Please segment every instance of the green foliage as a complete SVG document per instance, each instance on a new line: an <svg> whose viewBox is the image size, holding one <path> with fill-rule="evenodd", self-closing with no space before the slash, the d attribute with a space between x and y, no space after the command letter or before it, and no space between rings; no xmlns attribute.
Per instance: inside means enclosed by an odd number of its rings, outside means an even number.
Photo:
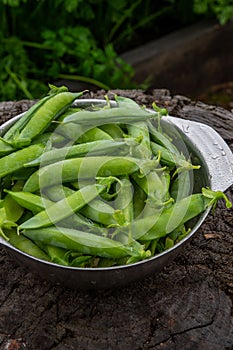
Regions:
<svg viewBox="0 0 233 350"><path fill-rule="evenodd" d="M48 2L41 0L1 0L0 5L0 77L0 100L4 100L24 98L39 98L47 88L47 82L53 82L60 79L74 80L86 82L99 88L130 88L135 87L132 81L134 73L132 67L121 59L117 53L113 43L108 38L111 28L115 26L128 4L128 0L118 1L117 5L107 0L88 1L80 0L57 0Z"/></svg>
<svg viewBox="0 0 233 350"><path fill-rule="evenodd" d="M199 14L204 14L209 15L214 14L218 19L221 24L225 24L231 20L233 19L233 1L231 0L194 0L194 12L198 13Z"/></svg>
<svg viewBox="0 0 233 350"><path fill-rule="evenodd" d="M39 0L0 0L0 100L8 100L24 98L40 98L47 90L47 82L55 82L62 79L86 82L98 88L132 88L139 87L133 82L134 72L132 67L120 58L120 53L136 46L153 39L183 26L187 25L200 18L200 15L216 15L221 23L226 23L233 15L233 0L166 0L162 1L146 0L116 0L55 0L51 1Z"/></svg>

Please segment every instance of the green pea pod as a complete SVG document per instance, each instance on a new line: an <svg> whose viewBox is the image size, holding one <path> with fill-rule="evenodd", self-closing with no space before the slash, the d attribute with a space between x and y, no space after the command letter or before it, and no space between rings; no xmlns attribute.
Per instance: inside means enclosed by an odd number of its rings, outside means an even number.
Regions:
<svg viewBox="0 0 233 350"><path fill-rule="evenodd" d="M83 207L89 202L91 201L106 189L106 185L95 184L93 185L87 186L75 192L69 196L55 203L44 210L40 212L30 219L22 224L21 224L19 228L22 229L36 228L49 226L62 220L72 215Z"/></svg>
<svg viewBox="0 0 233 350"><path fill-rule="evenodd" d="M5 176L23 168L24 164L28 162L33 160L38 157L42 154L44 150L44 146L39 144L35 144L37 145L32 145L28 147L14 152L1 158L0 159L0 178L6 177Z"/></svg>
<svg viewBox="0 0 233 350"><path fill-rule="evenodd" d="M24 211L24 208L13 199L12 196L11 196L7 194L4 199L4 207L6 214L7 220L14 222L17 222L20 218L22 215ZM12 191L10 192L14 193L16 191L22 190L24 182L20 181L19 181L12 187Z"/></svg>
<svg viewBox="0 0 233 350"><path fill-rule="evenodd" d="M56 202L57 202L74 193L75 193L75 190L74 190L69 187L61 185L56 185L48 187L42 191L46 194L44 195L49 198L51 201ZM91 183L89 183L85 185L87 186ZM76 189L81 189L79 188L78 188Z"/></svg>
<svg viewBox="0 0 233 350"><path fill-rule="evenodd" d="M138 106L134 106L130 105L119 106L118 108L103 108L99 110L90 111L86 110L80 111L76 113L70 115L64 118L63 123L76 123L80 125L87 125L98 126L103 124L120 123L134 123L140 121L147 120L152 118L156 118L157 114L153 114Z"/></svg>
<svg viewBox="0 0 233 350"><path fill-rule="evenodd" d="M134 213L133 196L133 192L134 192L132 184L130 181L128 176L124 176L126 177L120 179L121 183L121 186L114 204L115 204L115 208L121 211L123 216L123 225L126 225L132 222L134 218ZM129 231L128 239L128 243L132 243L132 235L130 229Z"/></svg>
<svg viewBox="0 0 233 350"><path fill-rule="evenodd" d="M75 181L79 179L86 178L94 179L97 176L118 176L131 174L138 170L143 174L145 174L155 168L158 164L158 162L154 160L142 160L131 157L103 156L101 157L91 157L68 159L52 164L46 166L40 169L31 175L24 186L24 191L35 192L41 188L65 182Z"/></svg>
<svg viewBox="0 0 233 350"><path fill-rule="evenodd" d="M193 187L192 174L189 173L191 172L185 171L180 173L179 173L172 183L171 186L170 192L172 197L176 201L178 201L188 196L192 193Z"/></svg>
<svg viewBox="0 0 233 350"><path fill-rule="evenodd" d="M79 133L80 136L76 137L75 142L78 143L84 143L101 140L112 140L112 137L106 132L98 127L99 128L95 127L85 131L86 128L84 128L84 130L81 134ZM79 130L83 127L79 125ZM71 123L72 125L75 123ZM65 125L67 124L62 124ZM76 125L77 127L77 124Z"/></svg>
<svg viewBox="0 0 233 350"><path fill-rule="evenodd" d="M48 127L52 121L58 117L61 113L70 106L73 101L81 96L84 92L72 93L67 91L65 92L61 92L55 95L48 99L37 109L35 111L31 118L28 120L26 124L18 135L14 139L12 143L16 147L23 147L27 146L31 143L32 139L36 137L37 135L42 133Z"/></svg>
<svg viewBox="0 0 233 350"><path fill-rule="evenodd" d="M124 176L126 177L120 178L121 185L116 199L114 203L116 209L122 210L124 214L125 218L125 222L128 223L132 221L134 217L133 204L133 197L134 191L133 186L128 176Z"/></svg>
<svg viewBox="0 0 233 350"><path fill-rule="evenodd" d="M29 210L33 213L36 214L44 210L50 206L54 204L54 202L48 199L29 192L17 192L13 191L5 190L14 201L20 205L20 206ZM61 221L60 224L65 227L76 228L81 228L90 232L97 234L103 234L103 232L107 230L100 228L92 223L88 219L77 213L74 215L72 215ZM64 197L64 191L62 196L57 199L57 195L59 192L59 187L57 185L55 189L50 188L47 190L51 193L56 194L55 201L60 200ZM31 216L20 222L22 223L32 217ZM69 190L72 192L65 196L72 194L76 191ZM104 233L107 234L107 232Z"/></svg>
<svg viewBox="0 0 233 350"><path fill-rule="evenodd" d="M57 247L50 245L45 245L44 248L49 257L51 262L55 263L60 265L67 266L69 265L68 261L66 261L65 257L67 253L67 250L59 247Z"/></svg>
<svg viewBox="0 0 233 350"><path fill-rule="evenodd" d="M57 87L49 84L50 90L48 94L37 102L27 111L22 115L22 117L17 120L3 136L4 140L11 141L15 138L28 122L39 108L48 100L52 98L53 96L57 94L68 90L66 86Z"/></svg>
<svg viewBox="0 0 233 350"><path fill-rule="evenodd" d="M174 144L166 134L159 131L156 128L150 121L147 121L147 124L149 129L151 140L152 141L153 141L164 147L173 154L175 154L180 157L180 152Z"/></svg>
<svg viewBox="0 0 233 350"><path fill-rule="evenodd" d="M9 239L9 243L16 248L25 253L36 258L48 261L50 261L50 259L48 255L34 243L29 239L23 235L18 235L16 231L17 230L6 230L5 233Z"/></svg>
<svg viewBox="0 0 233 350"><path fill-rule="evenodd" d="M80 212L82 214L86 217L98 223L100 223L104 225L116 225L117 223L115 219L114 220L114 215L115 211L113 207L107 203L102 200L98 199L95 199L81 209Z"/></svg>
<svg viewBox="0 0 233 350"><path fill-rule="evenodd" d="M38 241L44 244L52 245L66 249L76 251L85 254L109 258L118 258L130 256L133 254L131 247L124 245L118 242L105 237L98 236L93 234L77 230L70 229L66 228L58 227L51 226L51 227L36 229L27 229L23 231L24 235L34 241Z"/></svg>
<svg viewBox="0 0 233 350"><path fill-rule="evenodd" d="M27 123L32 117L37 110L48 100L53 96L45 96L44 98L40 100L35 104L27 111L22 115L22 117L17 120L4 135L3 138L4 140L9 141L9 142L13 140L15 136L19 134L19 133Z"/></svg>
<svg viewBox="0 0 233 350"><path fill-rule="evenodd" d="M83 143L101 140L112 140L112 137L107 133L103 130L98 127L88 127L81 125L73 123L62 123L57 126L55 132L58 134L76 143Z"/></svg>
<svg viewBox="0 0 233 350"><path fill-rule="evenodd" d="M123 131L119 125L115 124L105 124L100 126L101 129L108 134L114 139L119 139L123 138L124 135Z"/></svg>
<svg viewBox="0 0 233 350"><path fill-rule="evenodd" d="M55 132L51 133L52 132L46 132L42 134L40 134L35 137L31 143L32 144L43 144L48 147L48 145L50 145L54 147L59 147L62 145L66 144L71 141L69 140L68 140L63 136Z"/></svg>
<svg viewBox="0 0 233 350"><path fill-rule="evenodd" d="M152 240L166 236L168 234L191 219L197 216L203 212L210 206L215 206L219 199L225 199L227 208L230 208L232 205L225 195L225 194L219 191L216 192L209 189L203 188L202 193L194 194L180 200L170 207L165 209L157 215L155 215L134 221L130 226L129 229L132 230L133 238L137 240L143 241Z"/></svg>
<svg viewBox="0 0 233 350"><path fill-rule="evenodd" d="M82 144L77 144L72 146L55 149L45 152L38 158L29 163L24 164L25 167L38 166L38 165L42 166L46 164L54 163L61 160L70 158L81 157L86 156L105 155L117 152L117 155L125 154L129 153L132 148L138 145L135 139L129 138L131 139L124 139L116 141L112 140L103 140L90 142Z"/></svg>
<svg viewBox="0 0 233 350"><path fill-rule="evenodd" d="M142 215L145 205L147 197L145 193L140 186L138 186L136 182L132 181L133 186L134 190L133 199L133 203L134 219L139 218L140 215Z"/></svg>
<svg viewBox="0 0 233 350"><path fill-rule="evenodd" d="M89 218L86 217L82 215L81 211L59 223L60 226L63 226L71 228L87 230L89 232L94 233L100 235L105 235L105 237L108 233L107 229L99 226L96 222L94 222ZM46 188L45 192L47 197L56 202L61 200L69 196L74 193L75 193L75 191L65 186L61 186L57 185L59 186L53 186Z"/></svg>
<svg viewBox="0 0 233 350"><path fill-rule="evenodd" d="M95 266L93 262L93 257L89 255L80 255L82 256L78 256L72 260L69 264L70 266L77 267L82 267L80 268L87 267L91 267Z"/></svg>
<svg viewBox="0 0 233 350"><path fill-rule="evenodd" d="M27 209L33 212L33 213L37 213L43 210L53 204L55 204L53 202L47 199L32 193L28 192L19 191L19 192L7 190L3 190L8 193L9 197L11 198L22 207Z"/></svg>
<svg viewBox="0 0 233 350"><path fill-rule="evenodd" d="M133 156L140 158L152 159L152 153L150 143L150 137L147 124L144 122L137 122L139 123L132 124L128 124L127 127L129 136L132 137L137 138L141 136L142 140L139 146L133 150Z"/></svg>

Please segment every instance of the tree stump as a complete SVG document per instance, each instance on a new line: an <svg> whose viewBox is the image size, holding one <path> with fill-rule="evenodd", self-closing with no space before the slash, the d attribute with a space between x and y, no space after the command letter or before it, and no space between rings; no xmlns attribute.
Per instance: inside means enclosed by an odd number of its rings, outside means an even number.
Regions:
<svg viewBox="0 0 233 350"><path fill-rule="evenodd" d="M229 350L233 348L233 311L232 307L233 293L233 212L224 208L224 204L219 202L214 215L210 215L180 255L159 273L148 277L141 281L117 290L97 291L84 291L72 290L50 284L22 267L15 264L14 260L7 255L4 248L0 247L0 348L4 350L97 350L120 350L125 349L140 350L145 349L166 350ZM139 90L115 90L108 93L110 97L114 94L123 95L149 107L154 100L159 106L165 106L171 115L205 123L219 132L233 150L233 114L221 108L193 101L183 96L172 96L168 90L154 90L147 92ZM0 102L0 120L3 122L30 107L34 101ZM86 98L104 98L105 91L84 94ZM233 187L226 192L233 202Z"/></svg>

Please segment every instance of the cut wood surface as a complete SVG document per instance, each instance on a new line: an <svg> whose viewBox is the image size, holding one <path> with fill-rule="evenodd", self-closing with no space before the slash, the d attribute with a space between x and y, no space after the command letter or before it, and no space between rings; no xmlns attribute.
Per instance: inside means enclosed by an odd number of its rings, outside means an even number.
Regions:
<svg viewBox="0 0 233 350"><path fill-rule="evenodd" d="M233 348L233 211L225 208L224 204L220 201L213 216L211 213L190 242L173 262L168 265L158 274L152 275L141 281L120 289L100 291L87 291L71 290L51 284L25 268L16 264L12 257L8 256L3 247L0 248L0 349L5 350L119 350L125 349L134 350L148 349L163 350L229 350ZM115 90L108 93L110 98L114 94L130 97L139 103L150 107L152 102L156 102L159 106L165 106L171 115L205 123L219 132L233 150L233 114L219 107L211 106L190 100L183 96L172 96L168 90L154 90L147 92L139 90ZM6 102L0 103L0 120L3 122L26 110L32 105L33 101ZM106 93L102 90L95 93L84 94L86 98L103 98ZM226 192L233 202L233 187Z"/></svg>

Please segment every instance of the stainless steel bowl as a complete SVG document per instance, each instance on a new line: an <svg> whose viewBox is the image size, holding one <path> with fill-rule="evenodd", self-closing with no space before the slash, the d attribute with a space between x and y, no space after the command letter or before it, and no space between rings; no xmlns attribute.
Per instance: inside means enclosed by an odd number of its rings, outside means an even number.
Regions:
<svg viewBox="0 0 233 350"><path fill-rule="evenodd" d="M0 237L0 242L13 259L52 283L59 284L70 288L85 289L98 289L117 288L136 281L161 270L165 265L169 263L183 250L185 246L196 232L203 222L210 211L206 210L203 214L198 217L193 223L193 227L190 233L180 242L173 247L147 260L128 265L104 268L79 268L62 266L35 258L17 249ZM201 169L195 177L195 190L200 190L202 186L207 186L214 190L226 191L233 183L233 154L221 136L212 128L204 124L177 118L168 115L161 120L162 126L166 132L179 135L178 140L182 140L194 160L198 158L198 163L201 164ZM102 100L88 100L76 100L73 106L100 104L106 103ZM2 135L23 115L18 116L3 124L0 128L0 135ZM111 106L116 107L113 101Z"/></svg>

